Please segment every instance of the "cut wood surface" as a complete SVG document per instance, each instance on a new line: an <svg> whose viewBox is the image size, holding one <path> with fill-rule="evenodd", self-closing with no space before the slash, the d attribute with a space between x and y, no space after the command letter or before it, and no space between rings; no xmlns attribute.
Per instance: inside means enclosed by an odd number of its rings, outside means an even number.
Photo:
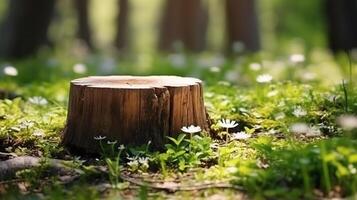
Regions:
<svg viewBox="0 0 357 200"><path fill-rule="evenodd" d="M63 143L66 145L84 149L88 152L94 152L98 150L98 142L93 139L96 136L104 136L111 141L116 140L121 144L134 144L132 145L147 144L151 140L153 147L161 148L167 136L176 136L180 131L183 126L193 125L200 126L203 130L207 130L208 126L203 99L202 85L200 79L172 76L94 76L74 80L71 82L67 123L63 133Z"/></svg>

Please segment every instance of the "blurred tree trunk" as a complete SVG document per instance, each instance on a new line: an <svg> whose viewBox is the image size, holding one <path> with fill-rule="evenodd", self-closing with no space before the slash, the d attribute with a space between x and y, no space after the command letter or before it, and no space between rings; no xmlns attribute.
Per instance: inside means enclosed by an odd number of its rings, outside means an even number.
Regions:
<svg viewBox="0 0 357 200"><path fill-rule="evenodd" d="M228 52L237 51L241 51L254 52L260 50L260 41L258 23L258 19L256 9L256 0L226 0L225 8L226 10L226 24L228 41L227 42L227 48Z"/></svg>
<svg viewBox="0 0 357 200"><path fill-rule="evenodd" d="M166 51L171 51L175 49L174 45L178 42L182 43L185 49L192 51L200 51L204 49L205 45L208 16L207 10L202 4L201 0L167 0L164 9L160 28L159 49Z"/></svg>
<svg viewBox="0 0 357 200"><path fill-rule="evenodd" d="M74 0L74 5L76 10L77 16L77 23L78 27L77 34L78 38L82 40L87 46L89 49L93 49L93 46L91 34L91 30L89 22L89 17L88 13L89 5L89 0Z"/></svg>
<svg viewBox="0 0 357 200"><path fill-rule="evenodd" d="M115 40L115 46L116 46L118 50L126 50L124 49L128 48L128 44L129 36L128 38L129 24L129 4L128 0L118 0L118 7L119 7L118 11L119 11L116 22L117 22L116 26L117 30Z"/></svg>
<svg viewBox="0 0 357 200"><path fill-rule="evenodd" d="M347 51L357 47L357 0L326 0L326 12L327 18L329 46L333 52L337 52L342 50Z"/></svg>
<svg viewBox="0 0 357 200"><path fill-rule="evenodd" d="M54 10L55 0L9 0L9 7L0 31L0 57L17 58L30 55L36 52L40 46L48 42L47 32Z"/></svg>

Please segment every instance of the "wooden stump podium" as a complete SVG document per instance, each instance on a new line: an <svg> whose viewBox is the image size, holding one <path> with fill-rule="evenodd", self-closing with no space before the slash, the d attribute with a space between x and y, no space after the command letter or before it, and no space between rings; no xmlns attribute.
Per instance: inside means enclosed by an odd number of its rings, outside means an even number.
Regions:
<svg viewBox="0 0 357 200"><path fill-rule="evenodd" d="M63 132L63 144L90 152L96 152L98 149L98 141L93 140L95 136L105 136L109 141L117 140L119 144L134 145L146 144L149 140L156 149L162 147L167 136L177 136L183 126L192 125L200 126L204 130L208 130L208 125L203 98L203 89L200 79L171 76L95 76L90 77L82 78L71 81L70 90L68 113L66 126Z"/></svg>

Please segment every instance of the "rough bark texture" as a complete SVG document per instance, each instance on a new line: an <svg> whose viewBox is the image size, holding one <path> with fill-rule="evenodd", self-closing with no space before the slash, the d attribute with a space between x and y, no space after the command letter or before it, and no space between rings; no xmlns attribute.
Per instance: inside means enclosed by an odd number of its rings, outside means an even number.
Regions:
<svg viewBox="0 0 357 200"><path fill-rule="evenodd" d="M8 11L1 28L0 33L0 57L15 58L28 56L36 52L40 46L48 42L47 33L54 9L55 1L53 0L11 0Z"/></svg>
<svg viewBox="0 0 357 200"><path fill-rule="evenodd" d="M69 107L67 119L67 124L63 133L63 144L86 150L88 152L97 152L98 142L93 139L96 136L106 136L108 140L117 140L121 144L131 144L136 145L145 144L151 141L154 147L161 148L165 140L165 136L175 136L179 133L182 126L192 125L197 125L208 131L208 125L204 106L201 81L193 78L186 78L174 76L149 76L145 77L125 76L108 76L104 77L88 77L71 81Z"/></svg>
<svg viewBox="0 0 357 200"><path fill-rule="evenodd" d="M118 50L122 51L128 48L128 44L129 38L128 39L129 23L129 4L128 0L118 0L118 9L119 11L116 22L117 33L116 31L115 46L116 46Z"/></svg>
<svg viewBox="0 0 357 200"><path fill-rule="evenodd" d="M77 27L78 25L77 34L78 38L82 40L88 47L88 48L93 49L92 37L90 25L89 20L88 10L89 8L89 0L74 0L74 6L76 10L77 16Z"/></svg>
<svg viewBox="0 0 357 200"><path fill-rule="evenodd" d="M167 0L164 8L164 12L162 18L159 42L159 49L166 51L170 51L175 50L174 47L175 42L181 42L185 49L192 51L200 51L204 49L205 45L208 16L207 8L205 8L200 0Z"/></svg>
<svg viewBox="0 0 357 200"><path fill-rule="evenodd" d="M341 51L348 51L357 48L357 0L326 0L326 11L328 30L329 41L329 45L332 51L336 52Z"/></svg>
<svg viewBox="0 0 357 200"><path fill-rule="evenodd" d="M227 48L230 53L234 47L233 47L236 42L241 42L244 46L244 50L250 52L258 51L260 48L260 41L258 25L258 19L256 9L256 4L255 0L226 0L226 23L228 39L227 44Z"/></svg>

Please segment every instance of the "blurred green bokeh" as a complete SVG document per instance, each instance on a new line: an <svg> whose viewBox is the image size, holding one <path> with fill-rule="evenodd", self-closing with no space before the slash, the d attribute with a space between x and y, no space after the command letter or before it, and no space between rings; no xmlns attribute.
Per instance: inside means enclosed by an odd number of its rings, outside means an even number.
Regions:
<svg viewBox="0 0 357 200"><path fill-rule="evenodd" d="M263 44L263 50L274 50L278 52L287 51L294 51L302 48L309 51L314 47L326 47L326 32L324 22L324 6L321 0L304 0L296 1L274 0L258 0L258 11L260 27L260 32ZM155 53L158 35L158 27L161 11L164 0L130 0L130 39L131 51L137 53ZM105 2L98 0L92 0L90 4L90 22L92 26L95 44L101 50L110 51L114 40L115 28L114 24L116 19L117 11L117 0L106 0ZM61 48L70 46L73 42L76 30L76 23L74 9L70 0L57 1L57 5L55 17L50 29L50 37L54 40L57 47ZM209 21L207 39L207 51L222 51L225 38L224 7L222 0L204 0L209 12ZM7 1L0 1L0 19L2 19L6 10Z"/></svg>

